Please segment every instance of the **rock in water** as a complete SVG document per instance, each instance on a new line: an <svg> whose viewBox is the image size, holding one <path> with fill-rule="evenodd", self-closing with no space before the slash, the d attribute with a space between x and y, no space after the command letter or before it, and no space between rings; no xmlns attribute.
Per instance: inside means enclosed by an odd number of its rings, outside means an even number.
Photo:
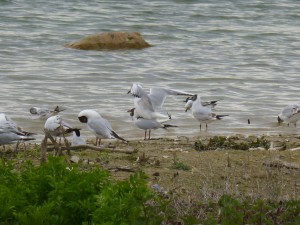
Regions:
<svg viewBox="0 0 300 225"><path fill-rule="evenodd" d="M86 37L80 40L66 45L66 47L77 49L86 50L106 50L127 49L140 49L150 47L152 46L144 40L141 35L137 32L107 32L105 33L97 34Z"/></svg>

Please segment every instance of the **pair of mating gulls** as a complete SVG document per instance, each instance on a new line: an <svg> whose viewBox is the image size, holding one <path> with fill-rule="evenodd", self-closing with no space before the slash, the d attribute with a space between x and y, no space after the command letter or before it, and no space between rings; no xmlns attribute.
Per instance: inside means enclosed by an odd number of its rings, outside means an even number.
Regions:
<svg viewBox="0 0 300 225"><path fill-rule="evenodd" d="M131 89L127 94L131 93L134 97L134 108L128 110L133 119L136 126L141 129L145 130L144 139L146 139L147 134L147 130L149 131L148 138L150 140L150 134L152 129L164 128L171 127L176 127L176 126L165 124L172 117L168 114L167 116L161 113L163 104L165 100L168 95L176 95L189 96L186 100L186 106L185 104L186 111L192 108L193 115L200 123L200 130L201 128L201 123L206 123L206 128L208 123L215 120L220 119L226 115L218 115L212 112L212 107L215 106L217 101L206 102L202 102L200 97L196 95L182 91L170 89L162 88L150 88L150 93L148 93L143 89L141 85L133 84ZM169 119L164 121L157 121L160 119Z"/></svg>

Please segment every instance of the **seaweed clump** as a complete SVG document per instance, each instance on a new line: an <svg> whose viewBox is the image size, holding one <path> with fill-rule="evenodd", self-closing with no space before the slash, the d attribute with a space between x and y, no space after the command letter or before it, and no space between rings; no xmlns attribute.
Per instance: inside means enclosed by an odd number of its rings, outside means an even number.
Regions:
<svg viewBox="0 0 300 225"><path fill-rule="evenodd" d="M255 138L251 137L243 139L241 139L237 137L216 136L211 138L207 141L207 140L202 141L200 140L196 141L194 146L197 151L204 151L222 149L243 150L248 150L252 148L258 148L260 147L265 149L269 149L270 147L270 141L267 140L264 136Z"/></svg>

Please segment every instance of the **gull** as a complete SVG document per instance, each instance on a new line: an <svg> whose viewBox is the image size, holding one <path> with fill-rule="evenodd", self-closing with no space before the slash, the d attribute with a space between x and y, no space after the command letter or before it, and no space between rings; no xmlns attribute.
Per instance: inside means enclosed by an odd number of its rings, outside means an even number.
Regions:
<svg viewBox="0 0 300 225"><path fill-rule="evenodd" d="M64 121L60 115L56 115L48 118L45 123L44 128L45 133L50 135L53 137L63 137L67 145L67 139L66 141L65 136L72 134L73 131L80 130L77 128L73 128L68 124Z"/></svg>
<svg viewBox="0 0 300 225"><path fill-rule="evenodd" d="M71 146L85 145L86 143L86 141L81 137L80 130L78 129L76 130L74 130L73 135Z"/></svg>
<svg viewBox="0 0 300 225"><path fill-rule="evenodd" d="M150 93L148 93L143 89L141 85L134 83L131 88L128 92L128 94L130 93L135 97L134 99L134 103L135 113L136 117L141 117L145 119L149 119L166 118L170 117L169 115L167 116L158 111L162 111L162 107L165 100L168 95L176 95L193 96L193 94L173 89L159 88L158 87L150 88Z"/></svg>
<svg viewBox="0 0 300 225"><path fill-rule="evenodd" d="M88 128L96 137L96 146L100 146L101 140L102 139L112 139L116 138L123 141L127 142L127 141L118 135L112 128L112 127L109 122L105 119L97 112L93 110L88 109L82 111L78 114L78 118L81 123L86 123Z"/></svg>
<svg viewBox="0 0 300 225"><path fill-rule="evenodd" d="M201 129L201 123L205 123L206 125L206 129L208 128L207 124L214 121L222 119L222 117L229 116L227 115L219 115L215 113L213 113L211 108L206 106L203 106L201 102L201 98L197 95L194 95L192 99L193 100L192 109L192 113L195 119L199 121L200 123L200 131Z"/></svg>
<svg viewBox="0 0 300 225"><path fill-rule="evenodd" d="M134 119L134 122L135 126L145 131L144 136L144 140L147 140L146 135L147 137L147 129L148 131L148 140L150 140L150 136L151 132L152 129L156 129L161 128L166 129L169 127L178 127L173 125L167 124L165 124L163 123L168 121L160 122L156 120L158 119L145 119L140 117L138 118L134 118L135 107L131 109L126 112L130 112L130 116Z"/></svg>
<svg viewBox="0 0 300 225"><path fill-rule="evenodd" d="M191 97L187 97L187 99L183 102L187 103L185 105L185 112L186 112L191 109L194 101L192 100L193 96ZM218 100L213 100L215 101L203 101L201 102L202 106L207 106L213 108L217 105Z"/></svg>
<svg viewBox="0 0 300 225"><path fill-rule="evenodd" d="M285 106L281 112L278 115L277 120L278 118L278 123L287 122L289 127L290 122L291 123L294 123L295 127L297 122L300 118L300 109L298 105L294 104L290 104L290 105Z"/></svg>
<svg viewBox="0 0 300 225"><path fill-rule="evenodd" d="M22 130L21 128L17 126L15 122L3 113L0 113L0 145L4 145L9 144L20 141L25 141L34 140L36 139L27 135L29 135L33 134ZM16 148L17 150L17 145Z"/></svg>
<svg viewBox="0 0 300 225"><path fill-rule="evenodd" d="M65 109L59 106L57 106L52 110L48 108L35 107L31 107L29 110L31 114L31 115L35 116L40 119L47 119L52 116L56 115L60 112L65 110Z"/></svg>

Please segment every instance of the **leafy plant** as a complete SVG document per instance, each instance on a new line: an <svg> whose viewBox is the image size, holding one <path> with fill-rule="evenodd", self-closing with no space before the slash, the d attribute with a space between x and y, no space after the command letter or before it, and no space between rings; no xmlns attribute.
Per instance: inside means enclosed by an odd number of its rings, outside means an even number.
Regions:
<svg viewBox="0 0 300 225"><path fill-rule="evenodd" d="M200 140L195 142L194 146L196 150L201 151L210 150L223 149L244 150L248 150L251 148L255 148L262 147L266 149L270 149L270 142L263 136L260 138L253 139L249 138L245 140L239 140L235 138L229 138L222 136L214 136L207 141L209 142L204 142Z"/></svg>
<svg viewBox="0 0 300 225"><path fill-rule="evenodd" d="M180 170L189 171L191 169L190 166L187 165L182 162L174 162L172 166L172 169L176 169Z"/></svg>
<svg viewBox="0 0 300 225"><path fill-rule="evenodd" d="M77 165L66 163L64 158L49 158L49 162L45 163L40 166L35 166L29 161L21 163L19 171L15 169L12 161L1 160L0 165L0 225L13 225L17 224L32 225L72 224L76 225L101 224L142 224L166 224L171 221L181 221L188 225L197 224L211 225L216 224L286 224L293 225L300 224L300 201L296 200L279 202L261 199L239 199L232 196L224 195L216 202L208 203L196 202L193 208L186 209L186 204L179 204L165 199L160 195L154 193L147 185L147 177L144 172L139 172L122 181L113 181L104 170L94 167L87 171L82 169ZM178 216L175 210L180 205L182 206L181 211L186 210L184 215ZM200 210L202 217L198 216Z"/></svg>

